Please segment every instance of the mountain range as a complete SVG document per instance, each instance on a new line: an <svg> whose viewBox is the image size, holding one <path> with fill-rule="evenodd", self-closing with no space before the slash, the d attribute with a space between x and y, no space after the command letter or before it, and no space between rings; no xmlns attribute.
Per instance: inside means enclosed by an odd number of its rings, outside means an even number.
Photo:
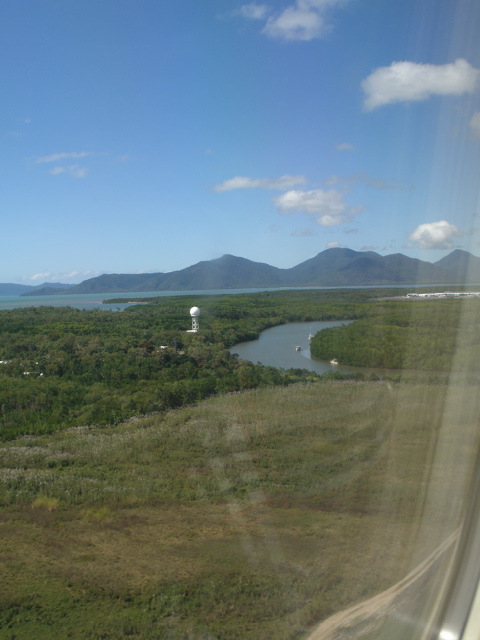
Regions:
<svg viewBox="0 0 480 640"><path fill-rule="evenodd" d="M227 254L220 258L201 262L178 271L163 273L129 274L106 274L86 280L76 285L46 284L16 293L3 293L7 289L26 287L22 285L0 285L0 295L33 295L111 293L167 291L180 291L289 287L334 287L423 284L443 284L447 285L480 284L480 258L460 249L455 250L434 264L400 254L383 256L373 251L358 252L350 249L332 248L319 253L314 257L291 268L284 269Z"/></svg>

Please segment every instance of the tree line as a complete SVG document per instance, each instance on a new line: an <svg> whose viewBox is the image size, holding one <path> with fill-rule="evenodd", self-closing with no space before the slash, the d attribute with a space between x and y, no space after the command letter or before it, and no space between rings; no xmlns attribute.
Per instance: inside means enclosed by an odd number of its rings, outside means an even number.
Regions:
<svg viewBox="0 0 480 640"><path fill-rule="evenodd" d="M436 300L378 302L370 307L368 316L345 326L327 329L317 334L311 342L311 354L320 359L336 359L341 363L355 366L397 369L413 369L427 371L448 371L455 369L467 372L480 371L480 300L469 300L442 299Z"/></svg>

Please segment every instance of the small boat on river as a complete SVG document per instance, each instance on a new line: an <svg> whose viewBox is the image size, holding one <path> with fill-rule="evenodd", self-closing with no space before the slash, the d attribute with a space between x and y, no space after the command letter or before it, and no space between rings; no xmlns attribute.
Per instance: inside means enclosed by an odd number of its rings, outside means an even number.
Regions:
<svg viewBox="0 0 480 640"><path fill-rule="evenodd" d="M334 365L338 365L339 363L337 359L335 358L331 360L330 359L330 364Z"/></svg>
<svg viewBox="0 0 480 640"><path fill-rule="evenodd" d="M295 348L297 352L301 350L301 346L296 346Z"/></svg>

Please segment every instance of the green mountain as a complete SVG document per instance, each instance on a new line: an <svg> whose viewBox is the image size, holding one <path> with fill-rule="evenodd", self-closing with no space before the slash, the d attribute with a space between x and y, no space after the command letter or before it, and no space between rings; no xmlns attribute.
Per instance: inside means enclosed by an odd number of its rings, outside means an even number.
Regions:
<svg viewBox="0 0 480 640"><path fill-rule="evenodd" d="M227 254L218 259L203 261L182 270L165 274L161 274L161 278L154 277L146 281L145 285L152 288L146 290L158 290L159 286L163 290L171 291L180 290L257 288L279 286L283 286L283 270L264 263L260 263Z"/></svg>
<svg viewBox="0 0 480 640"><path fill-rule="evenodd" d="M143 289L141 285L154 275L162 275L160 274L105 274L100 276L86 280L81 283L70 288L68 294L101 293L114 293L138 291L149 291L157 289Z"/></svg>
<svg viewBox="0 0 480 640"><path fill-rule="evenodd" d="M85 281L68 289L65 294L142 292L163 291L181 291L289 287L327 286L333 287L422 284L436 284L455 285L480 283L480 258L465 251L457 250L435 263L407 257L400 253L383 256L373 251L359 252L350 249L330 248L289 269L282 269L266 264L230 255L225 255L217 259L199 262L182 270L166 273L134 274L105 274ZM29 295L52 293L47 289L37 289ZM46 284L42 287L52 287Z"/></svg>
<svg viewBox="0 0 480 640"><path fill-rule="evenodd" d="M426 262L399 254L383 256L372 251L358 252L347 249L332 248L320 253L313 258L290 269L290 275L289 279L292 286L296 286L300 282L306 286L354 286L377 285L393 285L423 283L428 284L458 282L457 277L449 273L448 269Z"/></svg>
<svg viewBox="0 0 480 640"><path fill-rule="evenodd" d="M125 275L120 274L104 275L87 280L71 288L69 293L97 293L171 291L204 290L273 287L285 286L284 270L265 264L230 255L225 255L220 258L208 261L203 261L181 270L168 273Z"/></svg>
<svg viewBox="0 0 480 640"><path fill-rule="evenodd" d="M480 258L473 255L466 251L457 249L451 252L451 253L435 263L436 266L445 269L456 277L457 281L462 282L480 282Z"/></svg>

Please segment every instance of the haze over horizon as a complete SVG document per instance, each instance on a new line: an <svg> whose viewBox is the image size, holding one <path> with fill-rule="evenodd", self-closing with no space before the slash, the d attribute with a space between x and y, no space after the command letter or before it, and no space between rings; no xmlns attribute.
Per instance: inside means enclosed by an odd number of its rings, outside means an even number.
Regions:
<svg viewBox="0 0 480 640"><path fill-rule="evenodd" d="M9 0L0 7L3 97L2 125L2 256L0 281L33 285L45 282L77 283L104 273L166 273L229 254L290 269L331 246L375 251L383 255L397 253L434 263L457 247L479 255L480 52L476 30L480 6L473 0L289 0L272 3L225 0L164 2L123 0L116 2L46 0L40 4Z"/></svg>

